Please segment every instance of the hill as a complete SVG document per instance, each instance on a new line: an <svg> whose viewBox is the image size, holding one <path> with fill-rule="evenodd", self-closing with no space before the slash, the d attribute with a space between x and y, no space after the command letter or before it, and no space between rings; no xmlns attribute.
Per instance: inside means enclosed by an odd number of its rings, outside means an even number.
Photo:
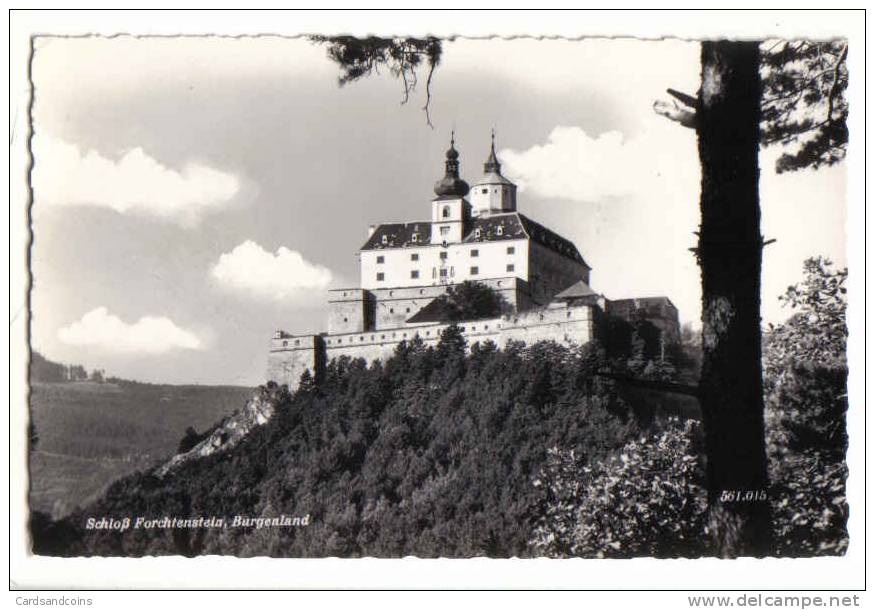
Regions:
<svg viewBox="0 0 875 610"><path fill-rule="evenodd" d="M95 497L112 481L138 470L148 469L174 451L189 425L201 431L236 410L252 392L252 388L160 385L123 381L105 383L79 381L52 383L34 382L31 386L30 405L36 440L30 455L30 504L32 509L49 514L57 518Z"/></svg>
<svg viewBox="0 0 875 610"><path fill-rule="evenodd" d="M114 483L100 500L55 524L35 524L36 550L42 553L68 555L218 554L292 556L524 556L530 554L528 540L547 499L533 483L552 446L571 448L593 464L640 432L642 424L613 381L593 375L604 359L595 345L573 350L548 342L499 350L491 343L473 346L468 356L459 330L451 326L436 348L403 342L386 364L340 359L332 362L318 384L307 378L294 396L274 387L275 414L230 450L183 463L162 478L157 470L135 474ZM134 529L125 532L85 529L88 518L224 518L224 527ZM307 526L263 528L233 526L234 517L279 519L283 516L306 518Z"/></svg>

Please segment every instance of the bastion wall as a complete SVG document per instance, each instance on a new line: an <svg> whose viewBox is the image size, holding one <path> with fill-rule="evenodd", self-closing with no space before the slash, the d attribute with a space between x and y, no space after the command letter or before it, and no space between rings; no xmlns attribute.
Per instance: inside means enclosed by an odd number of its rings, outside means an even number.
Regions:
<svg viewBox="0 0 875 610"><path fill-rule="evenodd" d="M288 385L290 389L296 388L302 373L307 369L315 376L320 376L327 362L339 357L361 358L370 363L378 359L384 361L392 355L398 343L418 337L427 345L436 345L442 332L450 325L443 323L403 324L394 327L371 331L318 335L294 336L278 331L272 340L268 360L267 380ZM457 323L469 346L477 342L493 341L501 349L512 341L521 341L529 345L542 340L551 340L564 345L582 345L592 340L595 334L596 307L588 305L571 305L552 303L549 307L530 310L500 317Z"/></svg>

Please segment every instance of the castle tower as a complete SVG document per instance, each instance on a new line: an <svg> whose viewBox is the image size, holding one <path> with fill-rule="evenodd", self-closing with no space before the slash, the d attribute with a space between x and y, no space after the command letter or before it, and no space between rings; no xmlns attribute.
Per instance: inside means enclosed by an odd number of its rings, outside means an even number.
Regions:
<svg viewBox="0 0 875 610"><path fill-rule="evenodd" d="M493 129L490 155L484 165L484 175L476 182L471 190L472 215L475 217L488 216L492 214L516 211L516 186L501 174L501 165L497 158L495 151L495 135Z"/></svg>
<svg viewBox="0 0 875 610"><path fill-rule="evenodd" d="M459 177L459 155L454 146L454 131L451 135L451 144L446 153L445 176L435 184L434 191L437 196L432 202L432 220L431 243L444 245L461 242L465 234L466 224L471 218L470 205L465 198L470 189L469 185Z"/></svg>

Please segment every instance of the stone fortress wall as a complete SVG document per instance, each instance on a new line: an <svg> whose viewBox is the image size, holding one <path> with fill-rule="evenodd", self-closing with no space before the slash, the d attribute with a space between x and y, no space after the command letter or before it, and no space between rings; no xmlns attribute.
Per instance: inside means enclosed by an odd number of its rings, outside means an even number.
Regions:
<svg viewBox="0 0 875 610"><path fill-rule="evenodd" d="M398 343L418 337L427 345L436 345L442 332L450 325L445 323L403 324L393 327L335 334L292 336L280 331L272 338L268 359L268 380L288 385L290 389L296 388L303 371L308 370L314 375L322 371L325 365L333 359L342 356L361 358L370 363L378 359L385 361L393 354ZM500 349L512 341L521 341L529 345L542 340L552 340L565 345L582 345L593 339L598 311L596 306L552 303L548 306L494 318L457 323L469 346L477 342L493 341Z"/></svg>

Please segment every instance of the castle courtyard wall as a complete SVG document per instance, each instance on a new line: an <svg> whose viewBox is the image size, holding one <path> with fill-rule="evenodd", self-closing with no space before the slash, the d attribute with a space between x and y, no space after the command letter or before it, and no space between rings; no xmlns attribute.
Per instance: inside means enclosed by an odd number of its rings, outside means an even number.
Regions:
<svg viewBox="0 0 875 610"><path fill-rule="evenodd" d="M433 346L437 344L443 331L451 324L413 325L363 332L300 337L278 336L273 339L269 356L268 379L295 389L303 371L309 369L314 376L330 360L343 356L361 358L370 363L378 359L384 361L391 357L400 342L418 337L427 345ZM569 306L554 304L548 307L495 318L457 323L469 346L477 342L491 341L503 349L510 341L521 341L529 345L544 340L551 340L564 345L582 345L593 339L595 332L595 314L593 306Z"/></svg>

